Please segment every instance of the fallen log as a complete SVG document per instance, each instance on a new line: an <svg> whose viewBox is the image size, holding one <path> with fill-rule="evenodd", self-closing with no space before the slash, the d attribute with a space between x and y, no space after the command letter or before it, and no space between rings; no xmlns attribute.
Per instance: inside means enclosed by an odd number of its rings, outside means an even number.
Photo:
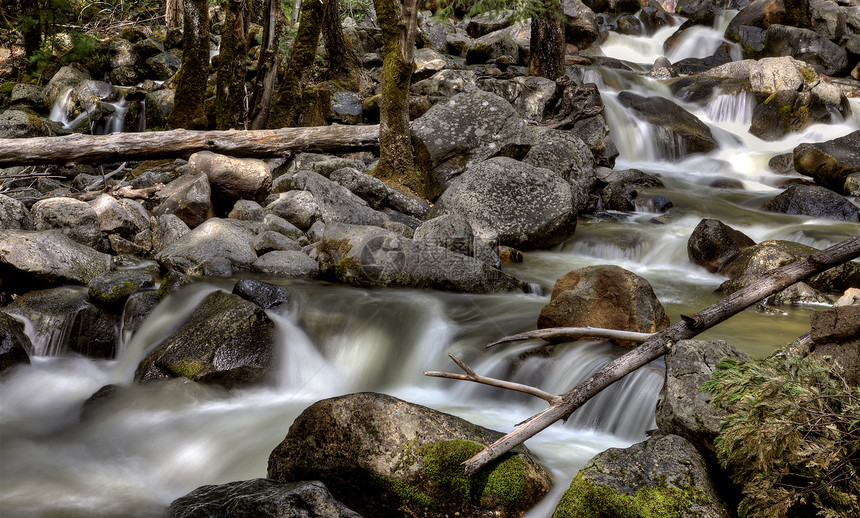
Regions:
<svg viewBox="0 0 860 518"><path fill-rule="evenodd" d="M331 125L325 126L246 131L242 130L208 131L175 130L133 133L114 133L107 135L92 135L76 134L58 137L39 137L15 139L0 139L0 167L9 167L19 165L113 162L165 158L185 158L198 151L206 150L235 157L271 158L303 151L341 153L377 149L379 126Z"/></svg>
<svg viewBox="0 0 860 518"><path fill-rule="evenodd" d="M554 398L549 408L531 417L516 428L463 463L467 475L471 476L492 461L559 420L566 421L575 410L604 389L635 370L668 353L676 342L689 339L725 320L768 296L810 276L856 258L860 256L860 235L843 241L809 256L765 274L756 281L692 316L684 316L681 321L653 335L635 349L614 360L599 371L569 391ZM470 381L478 381L479 376L469 369L466 378ZM441 373L431 373L437 376Z"/></svg>

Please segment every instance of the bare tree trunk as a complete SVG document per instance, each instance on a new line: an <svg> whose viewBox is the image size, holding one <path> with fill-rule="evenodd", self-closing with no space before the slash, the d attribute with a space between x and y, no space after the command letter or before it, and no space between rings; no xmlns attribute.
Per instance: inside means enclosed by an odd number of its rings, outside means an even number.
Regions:
<svg viewBox="0 0 860 518"><path fill-rule="evenodd" d="M398 0L375 0L374 4L376 9L383 39L383 66L380 79L382 92L380 104L380 159L373 174L381 179L399 181L415 190L422 191L421 186L414 178L416 174L415 162L410 137L408 106L408 95L413 65L414 49L417 31L417 16L418 0L405 0L402 7Z"/></svg>
<svg viewBox="0 0 860 518"><path fill-rule="evenodd" d="M466 475L472 475L487 464L559 420L564 420L591 398L628 374L670 351L676 342L689 339L725 320L760 300L805 278L860 256L860 236L840 242L805 258L772 271L762 276L755 282L690 317L683 317L682 321L656 333L634 350L614 360L598 372L566 393L559 395L549 408L533 416L514 430L487 447L464 463Z"/></svg>
<svg viewBox="0 0 860 518"><path fill-rule="evenodd" d="M247 9L245 0L228 0L224 27L222 31L221 50L218 65L216 92L216 129L222 130L229 129L247 129L247 116L244 103L245 97L245 84L247 48Z"/></svg>
<svg viewBox="0 0 860 518"><path fill-rule="evenodd" d="M182 0L167 0L165 11L165 21L168 28L179 28L182 22Z"/></svg>
<svg viewBox="0 0 860 518"><path fill-rule="evenodd" d="M358 90L358 76L360 65L358 58L345 38L340 18L341 4L339 0L326 0L323 33L325 47L329 58L327 78L341 81L345 89Z"/></svg>
<svg viewBox="0 0 860 518"><path fill-rule="evenodd" d="M279 44L284 20L284 16L280 0L269 0L263 26L263 36L255 84L254 110L250 128L256 130L265 128L266 123L275 91L275 87L279 66Z"/></svg>
<svg viewBox="0 0 860 518"><path fill-rule="evenodd" d="M557 11L557 2L547 0L546 10L540 15L534 18L531 25L530 50L528 70L529 75L545 77L554 81L565 74L565 64L564 60L565 46L565 38L564 27L560 21Z"/></svg>
<svg viewBox="0 0 860 518"><path fill-rule="evenodd" d="M209 21L207 0L184 0L183 49L182 64L177 76L174 108L168 116L167 122L168 128L205 129L209 124L204 109L204 103L209 67Z"/></svg>
<svg viewBox="0 0 860 518"><path fill-rule="evenodd" d="M275 130L245 131L240 130L220 131L199 131L181 130L133 133L115 133L108 135L89 135L77 134L60 137L44 137L13 139L0 139L0 168L18 165L50 164L71 162L82 163L117 162L127 160L139 160L174 157L186 157L195 152L205 150L238 157L276 157L299 151L347 152L376 149L378 145L378 126L352 126L345 125L305 128L286 128Z"/></svg>

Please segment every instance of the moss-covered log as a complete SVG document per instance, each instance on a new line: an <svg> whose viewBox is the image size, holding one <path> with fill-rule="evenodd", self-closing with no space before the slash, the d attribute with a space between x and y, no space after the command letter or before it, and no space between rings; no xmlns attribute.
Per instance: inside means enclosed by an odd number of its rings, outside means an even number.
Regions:
<svg viewBox="0 0 860 518"><path fill-rule="evenodd" d="M224 27L222 33L220 57L218 63L218 68L216 90L216 129L222 130L244 128L246 119L244 104L244 92L247 48L247 27L246 4L244 0L228 0Z"/></svg>
<svg viewBox="0 0 860 518"><path fill-rule="evenodd" d="M183 45L182 65L177 75L174 109L168 116L167 123L169 128L204 129L208 125L204 107L204 100L208 78L209 62L209 21L207 0L184 0Z"/></svg>
<svg viewBox="0 0 860 518"><path fill-rule="evenodd" d="M304 77L309 71L315 58L317 47L323 26L324 4L323 0L305 0L302 4L299 28L291 50L289 60L284 78L270 112L265 127L272 129L293 126L299 108L302 94L302 85Z"/></svg>
<svg viewBox="0 0 860 518"><path fill-rule="evenodd" d="M381 76L382 97L380 103L380 159L374 173L378 177L384 180L401 182L414 189L419 186L408 185L405 180L415 176L415 162L410 137L408 108L407 101L413 65L414 48L417 29L417 0L406 0L402 6L397 0L374 0L383 39L383 66Z"/></svg>

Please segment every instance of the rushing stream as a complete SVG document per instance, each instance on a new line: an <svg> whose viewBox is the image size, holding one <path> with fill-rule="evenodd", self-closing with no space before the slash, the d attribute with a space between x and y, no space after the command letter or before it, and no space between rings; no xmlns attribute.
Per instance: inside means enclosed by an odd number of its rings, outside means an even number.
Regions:
<svg viewBox="0 0 860 518"><path fill-rule="evenodd" d="M162 302L135 335L123 343L116 361L93 360L66 355L42 356L0 378L0 514L4 517L160 517L169 502L199 486L265 476L268 454L283 439L291 422L306 406L320 399L357 391L379 391L444 411L504 432L546 405L535 398L467 383L423 377L424 370L457 370L446 354L461 357L479 373L538 385L548 392L563 392L618 354L620 349L603 342L578 342L559 346L554 356L523 355L537 344L526 343L485 350L484 345L502 336L534 328L539 311L550 296L520 294L470 295L408 290L368 290L312 282L265 279L290 287L296 299L290 312L270 314L280 328L281 370L273 387L231 391L178 381L139 386L130 384L136 364L187 317L196 304L212 289L231 289L231 281L196 284ZM505 267L512 274L550 289L556 279L573 269L593 264L616 264L649 279L673 322L718 300L713 291L724 279L690 263L686 251L687 238L703 216L719 219L756 239L789 239L822 248L858 231L856 224L761 212L756 207L779 192L782 178L766 168L768 159L803 142L824 141L860 128L860 104L853 100L853 119L814 127L777 142L764 142L746 132L754 102L745 96L720 96L704 109L675 99L712 127L722 147L714 153L668 161L665 151L654 147L653 128L636 120L614 100L622 88L643 95L672 97L662 84L636 73L587 69L585 79L599 84L607 109L612 136L621 153L616 169L634 167L662 177L666 187L642 190L644 196L661 194L674 202L674 215L657 225L646 204L622 221L580 220L575 236L557 249L526 253L524 263ZM554 491L529 517L547 517L577 470L593 455L609 447L623 447L645 438L645 431L654 428L654 405L664 377L660 359L617 384L577 412L567 424L554 425L526 443L551 470L556 482ZM763 356L808 330L810 307L801 305L766 314L750 309L707 332L702 337L724 339L754 356ZM662 53L662 42L675 28L649 39L611 36L604 47L605 54L647 65ZM81 403L110 382L123 386L116 396L81 420ZM677 47L688 56L718 45L722 31L703 29L689 36L696 41ZM716 179L737 179L743 190L708 186ZM50 340L28 327L32 340ZM46 344L44 350L61 350L61 344Z"/></svg>

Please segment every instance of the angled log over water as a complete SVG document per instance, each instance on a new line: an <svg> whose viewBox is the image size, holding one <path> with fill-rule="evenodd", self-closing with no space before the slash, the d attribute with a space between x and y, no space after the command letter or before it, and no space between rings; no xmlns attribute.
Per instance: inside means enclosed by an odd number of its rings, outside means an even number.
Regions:
<svg viewBox="0 0 860 518"><path fill-rule="evenodd" d="M90 135L76 134L59 137L43 137L12 139L0 139L0 167L9 167L19 165L115 162L133 160L186 157L195 152L205 150L237 157L263 158L284 156L294 152L311 151L338 153L377 149L379 126L332 125L328 126L290 128L250 131L235 130L219 131L200 131L180 130L134 133L115 133L108 135Z"/></svg>
<svg viewBox="0 0 860 518"><path fill-rule="evenodd" d="M770 295L810 276L851 260L860 256L860 235L841 242L795 262L767 273L751 284L690 317L685 317L679 322L653 335L637 348L614 360L602 369L566 393L557 396L549 408L535 415L464 463L466 475L473 475L487 464L559 420L564 420L591 398L628 374L669 352L675 343L689 339L714 326ZM478 375L467 372L470 381L477 381Z"/></svg>

